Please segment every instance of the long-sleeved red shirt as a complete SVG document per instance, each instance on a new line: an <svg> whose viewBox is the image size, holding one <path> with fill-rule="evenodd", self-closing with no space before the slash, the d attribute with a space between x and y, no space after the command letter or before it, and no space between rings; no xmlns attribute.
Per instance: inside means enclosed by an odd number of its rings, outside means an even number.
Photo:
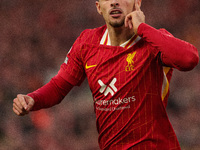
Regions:
<svg viewBox="0 0 200 150"><path fill-rule="evenodd" d="M94 29L85 30L79 37L74 44L60 70L56 76L48 83L34 92L29 94L35 100L35 104L33 110L37 110L43 108L47 108L59 103L70 90L73 86L78 85L87 77L94 99L94 104L97 121L97 129L99 133L99 144L101 149L147 149L149 150L160 149L164 150L175 149L179 150L180 148L178 141L167 116L165 109L169 92L169 84L172 73L172 68L185 71L193 69L197 64L199 59L197 49L192 45L179 39L175 38L164 29L158 30L142 22L138 29L138 33L139 37L135 36L127 42L124 47L107 45L108 37L106 34L106 26Z"/></svg>

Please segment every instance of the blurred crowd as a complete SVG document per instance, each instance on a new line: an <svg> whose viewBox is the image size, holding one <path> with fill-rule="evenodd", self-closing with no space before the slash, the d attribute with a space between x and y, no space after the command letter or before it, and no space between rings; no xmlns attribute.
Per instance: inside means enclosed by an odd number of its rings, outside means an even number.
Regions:
<svg viewBox="0 0 200 150"><path fill-rule="evenodd" d="M95 114L94 114L92 97L86 80L80 87L74 87L73 89L60 104L51 108L30 113L30 115L22 117L16 116L12 110L12 101L18 93L25 94L34 91L49 81L58 71L74 41L85 28L94 28L105 24L100 15L96 12L95 1L86 0L82 1L58 0L0 0L0 104L0 150L67 150L98 150L98 137L95 125ZM171 85L171 92L167 109L169 116L183 150L200 150L200 100L200 64L195 69L189 72L182 72L175 70ZM143 10L146 17L146 22L156 28L165 28L176 37L189 42L196 46L200 52L200 0L143 0L141 9Z"/></svg>

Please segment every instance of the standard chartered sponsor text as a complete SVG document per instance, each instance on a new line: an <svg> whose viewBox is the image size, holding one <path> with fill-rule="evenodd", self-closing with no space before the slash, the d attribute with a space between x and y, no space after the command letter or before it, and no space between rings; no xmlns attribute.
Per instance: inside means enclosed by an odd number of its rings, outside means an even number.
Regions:
<svg viewBox="0 0 200 150"><path fill-rule="evenodd" d="M130 107L130 105L127 106L120 107L116 107L118 108L112 107L106 108L96 107L97 110L104 111L114 111L118 110L129 109Z"/></svg>

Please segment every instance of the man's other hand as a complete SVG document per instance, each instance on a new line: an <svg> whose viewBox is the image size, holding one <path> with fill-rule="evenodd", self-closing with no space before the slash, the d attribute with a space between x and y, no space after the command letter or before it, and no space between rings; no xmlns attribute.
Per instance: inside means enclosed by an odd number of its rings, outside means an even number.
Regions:
<svg viewBox="0 0 200 150"><path fill-rule="evenodd" d="M31 97L26 95L18 94L17 96L13 101L13 109L14 113L18 115L19 116L23 116L29 113L29 111L33 108L35 101Z"/></svg>

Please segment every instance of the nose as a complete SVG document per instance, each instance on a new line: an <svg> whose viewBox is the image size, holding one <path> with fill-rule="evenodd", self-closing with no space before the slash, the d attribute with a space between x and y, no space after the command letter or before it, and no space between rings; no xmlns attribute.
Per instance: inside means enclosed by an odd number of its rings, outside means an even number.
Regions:
<svg viewBox="0 0 200 150"><path fill-rule="evenodd" d="M119 2L116 0L112 0L111 3L111 7L115 7L119 6Z"/></svg>

